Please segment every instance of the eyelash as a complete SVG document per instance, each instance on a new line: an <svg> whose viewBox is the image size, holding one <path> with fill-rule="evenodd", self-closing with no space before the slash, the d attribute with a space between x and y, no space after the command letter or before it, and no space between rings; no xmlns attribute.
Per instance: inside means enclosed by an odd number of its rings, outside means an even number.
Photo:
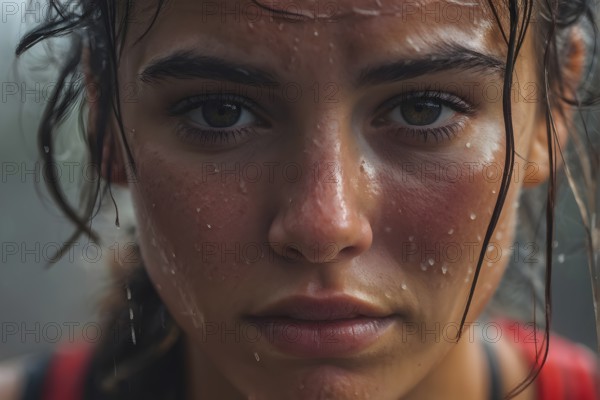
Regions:
<svg viewBox="0 0 600 400"><path fill-rule="evenodd" d="M216 128L204 129L194 126L182 119L177 125L176 133L184 142L202 146L210 145L214 146L235 143L240 139L259 134L253 126L221 129ZM381 115L389 113L404 102L411 100L433 100L438 101L443 105L465 116L472 116L475 112L475 108L459 97L452 94L430 90L424 90L417 92L410 92L396 96L384 102L380 108L379 117L374 120L377 125L381 119ZM268 127L268 123L260 116L261 110L255 103L248 99L234 94L224 93L214 93L216 94L201 95L189 97L178 102L167 111L170 116L180 118L189 112L199 108L208 101L214 100L238 104L243 108L249 110L258 121L258 127ZM464 128L465 122L463 118L451 124L435 128L408 128L404 127L394 129L389 133L395 138L410 136L412 138L418 135L421 142L426 143L430 137L434 138L437 144L440 140L450 140L457 135L460 130Z"/></svg>
<svg viewBox="0 0 600 400"><path fill-rule="evenodd" d="M411 100L433 100L438 101L443 105L467 117L474 115L476 111L476 108L461 98L452 94L427 89L417 92L411 92L396 96L386 101L381 107L384 111L380 112L379 115L389 113L404 102ZM437 143L441 140L450 140L458 134L464 127L465 123L463 118L451 124L435 128L397 128L390 132L394 138L419 135L422 142L426 144L430 137L433 137ZM376 121L381 119L379 116Z"/></svg>
<svg viewBox="0 0 600 400"><path fill-rule="evenodd" d="M234 145L239 139L258 134L257 130L253 127L228 128L224 129L213 128L209 129L203 129L192 125L188 122L182 120L177 123L176 133L184 142L201 146L210 145L214 146L230 144L233 139ZM186 98L177 103L168 110L168 115L172 117L181 117L189 112L199 108L209 101L216 100L225 103L239 104L244 109L248 109L258 121L260 127L267 127L268 125L259 115L261 112L258 106L253 102L246 98L234 94L224 93L214 93L216 94L199 95Z"/></svg>

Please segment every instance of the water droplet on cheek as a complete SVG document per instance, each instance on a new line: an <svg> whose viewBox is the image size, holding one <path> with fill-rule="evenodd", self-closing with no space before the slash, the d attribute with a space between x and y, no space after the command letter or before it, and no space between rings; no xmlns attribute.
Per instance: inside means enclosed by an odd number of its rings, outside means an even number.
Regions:
<svg viewBox="0 0 600 400"><path fill-rule="evenodd" d="M475 220L476 218L476 214L472 212L469 217L471 221L472 220Z"/></svg>
<svg viewBox="0 0 600 400"><path fill-rule="evenodd" d="M213 227L209 224L206 224L207 228L210 229Z"/></svg>
<svg viewBox="0 0 600 400"><path fill-rule="evenodd" d="M441 268L442 274L446 275L448 271L448 267L445 263Z"/></svg>
<svg viewBox="0 0 600 400"><path fill-rule="evenodd" d="M454 233L454 229L452 228L448 231L448 235L452 235Z"/></svg>
<svg viewBox="0 0 600 400"><path fill-rule="evenodd" d="M247 192L247 186L245 180L242 179L240 182L240 184L239 188L241 193L246 194Z"/></svg>
<svg viewBox="0 0 600 400"><path fill-rule="evenodd" d="M391 227L385 227L384 229L386 233L391 233L392 231Z"/></svg>
<svg viewBox="0 0 600 400"><path fill-rule="evenodd" d="M403 290L407 290L407 286L406 283L403 282L401 285L401 289Z"/></svg>
<svg viewBox="0 0 600 400"><path fill-rule="evenodd" d="M317 37L319 36L319 33L316 29L314 32L314 36Z"/></svg>
<svg viewBox="0 0 600 400"><path fill-rule="evenodd" d="M434 265L435 261L433 258L429 258L428 261L429 265L432 266Z"/></svg>
<svg viewBox="0 0 600 400"><path fill-rule="evenodd" d="M466 148L471 148L471 146L472 146L470 142L467 142L465 145Z"/></svg>

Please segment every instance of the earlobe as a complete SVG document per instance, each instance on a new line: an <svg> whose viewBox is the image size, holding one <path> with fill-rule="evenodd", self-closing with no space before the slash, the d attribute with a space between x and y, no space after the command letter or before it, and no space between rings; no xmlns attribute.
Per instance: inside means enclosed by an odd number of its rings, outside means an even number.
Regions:
<svg viewBox="0 0 600 400"><path fill-rule="evenodd" d="M97 132L98 126L97 122L100 114L98 107L102 107L102 102L100 86L90 66L89 49L85 48L82 54L82 60L84 68L85 84L85 96L88 107L87 128L87 139L90 144L96 143L99 135L102 135L102 155L100 172L102 177L114 184L122 186L127 186L127 181L126 171L119 145L116 141L116 137L112 120L107 123L104 132ZM97 146L89 145L90 151Z"/></svg>
<svg viewBox="0 0 600 400"><path fill-rule="evenodd" d="M536 179L524 182L524 187L532 187L547 180L550 175L550 168L548 142L548 124L554 127L555 132L550 134L554 136L553 150L556 154L557 168L562 164L561 150L564 151L568 143L569 132L572 126L573 114L573 107L567 103L575 100L577 91L582 77L585 62L585 45L582 34L579 28L573 28L570 34L568 47L565 51L565 57L559 57L565 61L560 67L561 79L550 79L549 97L551 102L550 110L546 110L546 104L539 113L537 127L534 132L527 160L535 165L537 173ZM545 113L550 112L551 117L547 121ZM561 96L554 95L559 92Z"/></svg>

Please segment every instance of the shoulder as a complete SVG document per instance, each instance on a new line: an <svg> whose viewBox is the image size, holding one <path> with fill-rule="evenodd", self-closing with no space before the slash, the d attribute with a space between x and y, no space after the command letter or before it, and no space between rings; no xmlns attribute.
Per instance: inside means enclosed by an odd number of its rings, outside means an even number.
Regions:
<svg viewBox="0 0 600 400"><path fill-rule="evenodd" d="M552 400L561 400L569 398L584 400L597 400L600 396L600 366L598 362L598 358L593 351L582 345L570 341L552 332L549 337L547 357L534 383L537 399ZM514 323L504 325L507 329L510 344L520 353L522 359L528 368L540 367L546 346L545 332L535 329L530 325Z"/></svg>
<svg viewBox="0 0 600 400"><path fill-rule="evenodd" d="M0 363L0 400L21 400L25 378L25 365L29 362L29 358L20 358L15 360L5 361Z"/></svg>
<svg viewBox="0 0 600 400"><path fill-rule="evenodd" d="M90 359L93 349L89 346L79 346L62 348L50 352L28 356L12 362L0 363L0 400L39 400L43 399L56 400L76 400L82 398L84 382L87 370L86 366Z"/></svg>

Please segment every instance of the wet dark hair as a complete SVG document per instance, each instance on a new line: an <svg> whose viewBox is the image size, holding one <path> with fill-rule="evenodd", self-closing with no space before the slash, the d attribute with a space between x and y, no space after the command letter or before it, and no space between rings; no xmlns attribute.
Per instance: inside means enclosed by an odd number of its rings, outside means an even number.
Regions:
<svg viewBox="0 0 600 400"><path fill-rule="evenodd" d="M56 87L47 105L39 127L39 153L44 164L54 165L56 156L55 141L60 124L78 107L81 122L85 111L83 68L89 68L93 82L94 102L95 116L92 126L82 132L87 146L89 162L96 167L98 179L86 181L82 190L82 203L79 208L71 205L53 168L45 168L47 188L56 203L77 228L68 242L73 242L82 234L99 243L99 235L88 226L107 197L112 195L110 178L113 158L117 150L114 135L106 136L108 121L114 118L126 149L126 157L135 175L135 164L125 136L121 116L117 73L135 2L130 0L115 1L97 0L49 0L48 15L43 23L26 34L17 47L16 54L20 55L38 43L48 39L68 35L71 39L70 50L61 68ZM538 362L527 377L507 397L511 399L533 382L547 356L551 308L550 295L554 210L557 177L556 160L563 153L556 141L553 110L561 112L567 107L583 108L594 104L595 96L585 90L567 94L562 72L571 41L570 36L574 27L581 27L588 35L588 60L593 61L596 47L595 5L592 0L503 0L501 7L488 0L489 11L501 28L507 46L506 71L503 87L503 110L507 149L502 179L497 201L486 233L461 324L464 324L487 248L497 223L508 192L515 156L511 101L512 78L516 61L527 30L533 25L539 62L538 73L542 80L540 109L546 115L550 177L548 182L544 217L546 228L544 308L544 336ZM111 295L106 321L107 331L118 334L105 336L96 351L87 378L85 399L184 399L183 342L177 326L169 315L149 279L140 259L138 268L125 269L117 280L116 293ZM145 36L167 3L163 0L156 0L156 8L147 29L137 41ZM108 147L106 180L100 178L106 142ZM296 19L304 17L276 10L268 9L279 16ZM136 316L132 324L129 316L130 308ZM86 67L82 57L86 49L88 57ZM586 129L583 142L590 141ZM590 63L584 76L594 68ZM63 248L58 256L65 254L69 248ZM269 9L257 1L258 7Z"/></svg>

